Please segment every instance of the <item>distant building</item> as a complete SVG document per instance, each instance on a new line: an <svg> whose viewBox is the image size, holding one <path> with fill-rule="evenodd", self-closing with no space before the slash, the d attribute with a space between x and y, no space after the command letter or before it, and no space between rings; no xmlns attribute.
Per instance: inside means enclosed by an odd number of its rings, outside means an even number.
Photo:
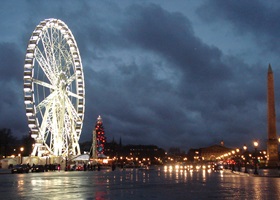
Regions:
<svg viewBox="0 0 280 200"><path fill-rule="evenodd" d="M234 149L226 147L225 147L222 142L220 145L214 145L207 147L196 149L190 149L187 155L188 159L188 161L214 161L219 157L222 155L232 151Z"/></svg>
<svg viewBox="0 0 280 200"><path fill-rule="evenodd" d="M165 151L161 148L160 148L155 145L126 145L118 144L113 140L114 141L105 144L105 155L110 157L111 158L115 157L116 159L125 161L126 160L134 161L134 162L146 160L149 160L149 163L152 164L156 162L159 158L163 158L165 155Z"/></svg>
<svg viewBox="0 0 280 200"><path fill-rule="evenodd" d="M164 150L160 148L155 145L127 145L122 148L122 154L125 156L132 156L140 158L146 158L161 157L165 155L165 151Z"/></svg>
<svg viewBox="0 0 280 200"><path fill-rule="evenodd" d="M105 143L104 153L105 155L111 157L109 158L118 157L119 152L120 148L120 145L115 142L113 138L112 142L109 142Z"/></svg>
<svg viewBox="0 0 280 200"><path fill-rule="evenodd" d="M225 147L226 146L217 145L213 145L213 146L202 148L200 150L202 159L207 161L211 161L217 159L215 158L219 157L224 154L232 151L233 149Z"/></svg>

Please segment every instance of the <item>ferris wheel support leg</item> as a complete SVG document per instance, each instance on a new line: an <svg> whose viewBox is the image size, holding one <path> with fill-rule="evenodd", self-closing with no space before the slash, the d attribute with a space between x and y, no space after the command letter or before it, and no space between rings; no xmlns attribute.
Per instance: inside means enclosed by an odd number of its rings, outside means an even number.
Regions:
<svg viewBox="0 0 280 200"><path fill-rule="evenodd" d="M78 143L76 148L77 150L77 155L80 155L81 154L80 149L80 147Z"/></svg>
<svg viewBox="0 0 280 200"><path fill-rule="evenodd" d="M38 150L38 146L34 146L33 150L32 151L31 156L36 156L36 154Z"/></svg>

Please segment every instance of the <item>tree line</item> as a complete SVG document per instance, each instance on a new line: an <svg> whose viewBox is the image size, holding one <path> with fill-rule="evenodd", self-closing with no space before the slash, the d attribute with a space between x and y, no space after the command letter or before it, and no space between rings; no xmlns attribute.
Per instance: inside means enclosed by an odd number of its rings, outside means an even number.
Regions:
<svg viewBox="0 0 280 200"><path fill-rule="evenodd" d="M32 146L34 143L34 139L31 138L29 134L22 136L22 138L20 139L14 136L10 128L3 128L1 129L0 130L0 159L13 155L18 156L16 155L20 154L23 156L27 156L31 154L32 150ZM22 151L21 152L20 148L23 147Z"/></svg>

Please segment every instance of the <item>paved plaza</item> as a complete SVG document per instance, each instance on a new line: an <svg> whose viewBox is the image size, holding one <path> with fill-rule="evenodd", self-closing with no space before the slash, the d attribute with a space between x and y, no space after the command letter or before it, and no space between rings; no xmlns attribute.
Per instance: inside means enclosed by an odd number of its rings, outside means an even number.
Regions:
<svg viewBox="0 0 280 200"><path fill-rule="evenodd" d="M161 167L157 167L149 170L137 169L117 169L114 171L109 170L93 171L73 171L69 172L59 171L39 173L17 174L11 174L2 170L0 176L0 189L1 199L61 199L100 199L98 200L112 199L116 200L121 199L158 199L162 200L175 199L245 199L278 199L280 195L280 179L276 176L255 176L237 172L233 173L229 170L225 170L218 172L203 170L194 171L182 170L166 170Z"/></svg>

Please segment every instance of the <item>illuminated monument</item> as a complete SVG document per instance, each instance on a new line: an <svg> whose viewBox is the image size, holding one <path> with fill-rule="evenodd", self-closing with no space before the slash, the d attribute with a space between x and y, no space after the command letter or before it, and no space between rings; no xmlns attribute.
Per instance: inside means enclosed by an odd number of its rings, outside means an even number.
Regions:
<svg viewBox="0 0 280 200"><path fill-rule="evenodd" d="M274 87L274 83L273 72L269 63L267 78L267 113L268 127L268 131L267 150L267 165L271 167L276 166L279 160L278 159L278 142L276 130L276 121L275 106Z"/></svg>

